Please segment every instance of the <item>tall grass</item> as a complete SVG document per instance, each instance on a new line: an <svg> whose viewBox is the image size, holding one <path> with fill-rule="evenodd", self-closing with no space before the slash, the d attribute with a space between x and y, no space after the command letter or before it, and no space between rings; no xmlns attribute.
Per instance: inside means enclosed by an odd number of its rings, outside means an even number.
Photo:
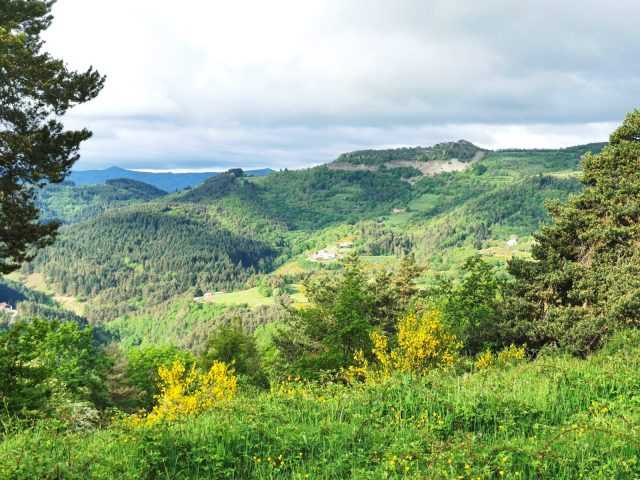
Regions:
<svg viewBox="0 0 640 480"><path fill-rule="evenodd" d="M118 421L88 434L68 432L43 424L25 431L5 435L0 444L0 475L4 478L91 478L280 479L301 478L324 479L445 478L450 479L529 478L571 479L576 478L640 478L640 335L636 331L619 334L597 355L581 360L554 354L505 370L470 373L435 371L423 378L399 376L383 384L348 388L342 384L315 385L293 379L266 393L248 392L200 416L148 429L132 429Z"/></svg>

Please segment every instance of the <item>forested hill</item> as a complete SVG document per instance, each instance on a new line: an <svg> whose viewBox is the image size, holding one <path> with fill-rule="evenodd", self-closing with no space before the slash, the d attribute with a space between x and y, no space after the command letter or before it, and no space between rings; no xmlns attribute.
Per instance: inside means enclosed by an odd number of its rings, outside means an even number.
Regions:
<svg viewBox="0 0 640 480"><path fill-rule="evenodd" d="M392 149L376 150L364 150L345 153L339 156L335 162L339 163L360 164L372 166L381 166L388 162L401 161L411 161L426 162L438 160L451 160L455 159L464 162L469 162L473 160L479 152L487 152L488 150L480 148L465 140L460 140L456 142L445 142L429 147L412 147Z"/></svg>
<svg viewBox="0 0 640 480"><path fill-rule="evenodd" d="M438 271L447 271L461 255L493 251L513 235L526 237L548 218L543 203L550 198L563 200L580 189L577 179L580 157L586 151L599 151L601 144L558 150L544 150L483 152L483 157L462 170L422 176L409 182L402 169L382 168L376 170L335 170L326 165L295 171L283 171L260 177L250 176L238 169L210 178L197 187L166 195L155 187L131 180L110 180L104 185L75 185L68 183L46 188L40 202L46 219L60 219L69 224L62 229L58 241L44 250L25 270L43 273L50 290L87 301L86 313L92 321L106 321L170 300L173 296L206 292L244 290L289 261L304 261L306 250L323 248L331 239L355 238L358 251L385 258L413 249L418 257ZM307 262L304 268L323 267Z"/></svg>
<svg viewBox="0 0 640 480"><path fill-rule="evenodd" d="M99 185L77 185L70 181L59 184L51 184L41 191L36 204L41 211L43 221L57 220L66 223L74 223L87 220L106 210L138 203L143 203L165 196L166 192L154 186L138 181L124 178L107 180L105 184Z"/></svg>
<svg viewBox="0 0 640 480"><path fill-rule="evenodd" d="M182 173L160 172L144 172L124 169L115 166L102 170L88 170L84 171L76 170L72 171L68 179L79 185L102 184L109 180L120 178L126 178L143 182L154 186L168 192L172 192L183 189L186 187L193 187L201 183L208 178L219 174L221 172L194 172ZM251 170L245 173L258 176L271 174L272 170L268 168L263 169Z"/></svg>
<svg viewBox="0 0 640 480"><path fill-rule="evenodd" d="M394 175L379 172L357 171L334 171L323 165L305 170L276 172L266 177L245 178L229 173L209 179L199 186L176 195L175 199L180 202L215 203L224 198L233 197L259 211L265 216L292 229L315 230L331 224L350 222L387 214L395 207L400 207L411 199L411 185Z"/></svg>

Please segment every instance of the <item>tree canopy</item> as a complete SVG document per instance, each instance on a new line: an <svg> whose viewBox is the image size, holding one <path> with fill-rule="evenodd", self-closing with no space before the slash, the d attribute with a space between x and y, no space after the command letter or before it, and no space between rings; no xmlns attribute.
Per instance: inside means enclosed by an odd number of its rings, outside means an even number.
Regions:
<svg viewBox="0 0 640 480"><path fill-rule="evenodd" d="M0 0L0 273L7 273L18 268L22 262L29 259L34 247L41 247L51 243L58 227L56 223L43 224L38 222L39 213L34 201L36 190L49 182L57 183L62 181L79 157L78 151L80 143L92 135L88 130L65 130L59 119L72 107L96 97L103 85L105 78L92 68L80 73L68 69L64 62L42 51L43 42L39 35L52 23L51 9L54 0Z"/></svg>
<svg viewBox="0 0 640 480"><path fill-rule="evenodd" d="M533 256L536 262L512 261L510 271L518 280L514 297L519 299L518 317L532 322L529 342L540 345L555 342L584 354L596 348L605 334L628 324L638 325L640 321L640 178L637 173L640 162L640 108L628 114L624 122L610 137L610 143L598 154L587 153L583 159L583 172L581 178L584 188L580 194L572 196L566 204L555 201L546 204L553 223L545 226L535 236L538 243L533 247Z"/></svg>

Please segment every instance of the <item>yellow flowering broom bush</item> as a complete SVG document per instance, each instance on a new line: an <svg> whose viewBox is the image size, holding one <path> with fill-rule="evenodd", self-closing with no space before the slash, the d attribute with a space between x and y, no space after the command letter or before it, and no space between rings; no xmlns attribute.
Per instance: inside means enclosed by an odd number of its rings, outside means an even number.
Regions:
<svg viewBox="0 0 640 480"><path fill-rule="evenodd" d="M158 372L160 379L160 393L157 397L157 403L148 415L135 415L131 417L132 425L137 426L152 426L164 420L172 421L180 417L192 416L210 408L216 403L233 398L237 387L237 379L232 369L222 362L215 361L208 372L202 373L196 370L195 365L188 371L182 360L176 359L171 368L160 366Z"/></svg>
<svg viewBox="0 0 640 480"><path fill-rule="evenodd" d="M477 358L475 364L476 369L480 371L490 369L493 367L502 367L511 366L521 361L525 355L525 346L517 347L512 343L510 346L495 354L489 350L481 353Z"/></svg>
<svg viewBox="0 0 640 480"><path fill-rule="evenodd" d="M354 364L345 371L346 378L350 381L361 380L372 382L380 381L390 377L395 371L408 372L422 374L432 369L452 364L462 344L454 334L450 334L443 323L440 312L432 309L420 314L410 313L400 320L398 326L398 346L392 349L388 348L388 338L377 332L370 334L373 345L372 351L378 363L369 362L362 351L355 352Z"/></svg>

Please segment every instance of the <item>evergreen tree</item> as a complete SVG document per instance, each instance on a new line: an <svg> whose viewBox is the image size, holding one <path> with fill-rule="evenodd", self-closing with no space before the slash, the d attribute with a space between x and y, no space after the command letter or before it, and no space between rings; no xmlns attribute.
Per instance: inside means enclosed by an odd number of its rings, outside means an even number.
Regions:
<svg viewBox="0 0 640 480"><path fill-rule="evenodd" d="M536 262L512 261L509 268L518 281L511 299L518 322L531 325L529 329L521 327L520 331L528 330L529 344L557 343L583 355L597 347L605 334L624 325L638 325L640 321L640 110L636 110L627 116L623 124L610 137L610 143L598 155L587 153L584 157L581 181L585 186L581 193L570 198L566 205L557 201L546 204L553 223L545 226L535 237L538 243L533 247L533 256Z"/></svg>
<svg viewBox="0 0 640 480"><path fill-rule="evenodd" d="M369 352L371 348L369 334L372 328L375 300L358 257L354 253L345 259L342 271L338 278L330 279L324 276L307 283L305 287L311 306L293 313L290 323L276 342L285 360L295 372L308 376L313 376L324 370L336 370L352 363L354 353L360 349Z"/></svg>
<svg viewBox="0 0 640 480"><path fill-rule="evenodd" d="M0 273L7 273L18 268L23 261L28 260L33 247L41 247L51 243L57 228L56 223L38 224L38 210L34 204L35 190L49 182L58 183L62 181L78 158L79 144L91 136L89 130L65 131L59 119L69 108L94 98L103 86L104 78L91 68L83 73L71 71L59 60L42 51L43 42L39 35L51 24L53 0L0 0Z"/></svg>

